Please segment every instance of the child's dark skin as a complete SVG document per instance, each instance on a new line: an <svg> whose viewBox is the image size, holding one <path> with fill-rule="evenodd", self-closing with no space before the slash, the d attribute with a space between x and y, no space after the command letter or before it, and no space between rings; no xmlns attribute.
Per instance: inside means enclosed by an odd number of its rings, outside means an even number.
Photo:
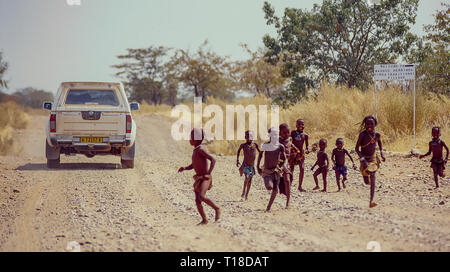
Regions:
<svg viewBox="0 0 450 272"><path fill-rule="evenodd" d="M239 156L242 149L244 152L244 163L249 166L254 166L254 164L256 157L256 151L261 152L257 144L252 142L254 141L253 140L248 131L247 131L245 135L246 143L241 144L237 152L237 157L236 166L240 168ZM252 176L245 175L245 178L243 187L243 191L241 197L245 197L245 201L246 199L247 201L250 188L251 188Z"/></svg>
<svg viewBox="0 0 450 272"><path fill-rule="evenodd" d="M303 132L304 128L305 125L303 120L299 119L296 123L296 130L293 130L291 133L292 142L298 151L300 156L304 156L301 160L290 165L290 169L292 174L294 173L295 164L299 166L299 183L298 190L301 192L305 192L305 191L302 187L303 180L304 176L304 162L305 160L304 155L309 153L308 135L307 134ZM303 147L304 143L306 148L306 153L303 149Z"/></svg>
<svg viewBox="0 0 450 272"><path fill-rule="evenodd" d="M194 169L196 175L200 176L207 175L211 175L213 169L215 164L215 159L201 146L202 140L194 140L194 130L192 130L191 135L190 143L194 148L192 156L192 163L188 166L179 168L178 172L182 172L186 170L190 170ZM201 183L199 190L199 192L195 191L195 200L198 211L202 218L202 220L198 225L203 225L208 223L202 204L203 201L205 203L214 209L216 214L215 221L218 221L220 218L220 208L215 205L211 200L206 197L206 193L209 189L211 184L206 181ZM210 161L210 166L208 170L208 160Z"/></svg>
<svg viewBox="0 0 450 272"><path fill-rule="evenodd" d="M340 139L339 138L336 142L336 148L332 150L332 155L331 159L333 163L334 168L339 167L345 167L345 155L347 155L350 159L352 161L352 165L355 170L357 168L356 167L352 158L346 149L343 148L344 144L344 141ZM336 170L335 172L336 176L336 180L338 188L338 192L339 191L341 190L340 183L340 177L341 173L340 172ZM347 179L347 175L343 174L343 178L342 183L344 189L346 188L345 183Z"/></svg>
<svg viewBox="0 0 450 272"><path fill-rule="evenodd" d="M320 189L317 176L321 174L322 174L323 180L323 190L320 192L327 192L327 174L329 166L329 161L328 156L325 151L325 150L327 146L327 142L324 138L319 141L319 146L320 150L317 154L317 159L315 163L311 169L312 172L317 164L319 167L315 172L313 175L315 181L316 187L312 190L316 190Z"/></svg>
<svg viewBox="0 0 450 272"><path fill-rule="evenodd" d="M260 167L260 163L263 156L264 156L264 168L267 169L273 169L279 166L280 160L284 162L286 159L285 154L285 150L284 146L280 144L278 148L276 150L272 151L263 151L259 154L258 159L257 165L258 173L263 176L263 172ZM268 189L271 189L272 191L270 199L268 205L265 212L269 212L278 192L279 180L278 181L274 181L272 188L265 187ZM288 201L286 204L286 209L288 206Z"/></svg>
<svg viewBox="0 0 450 272"><path fill-rule="evenodd" d="M439 188L439 176L446 177L444 172L445 168L445 164L448 162L449 150L445 143L440 138L441 134L439 126L432 129L432 135L433 139L429 143L429 149L427 153L418 157L421 159L431 154L433 154L431 162L432 162L431 167L433 169L434 179L436 187L434 188ZM443 157L443 151L444 147L446 150L446 157L444 161Z"/></svg>
<svg viewBox="0 0 450 272"><path fill-rule="evenodd" d="M292 144L290 140L290 133L289 128L287 125L283 127L280 127L280 140L279 138L280 143L284 146L285 150L285 155L287 161L293 148L295 148ZM290 197L290 190L292 179L291 181L291 176L289 173L283 172L283 176L285 192L287 197L286 208L288 208ZM284 165L285 161L280 162Z"/></svg>
<svg viewBox="0 0 450 272"><path fill-rule="evenodd" d="M355 148L355 150L358 155L360 159L361 164L361 168L366 169L375 154L376 150L376 144L378 144L380 152L381 157L383 162L386 160L383 154L381 139L381 135L375 131L376 123L375 119L372 117L365 119L364 124L365 129L359 135ZM363 176L364 182L365 184L370 185L370 208L375 207L377 204L373 202L374 197L376 177L375 174L377 172L370 172L368 176Z"/></svg>

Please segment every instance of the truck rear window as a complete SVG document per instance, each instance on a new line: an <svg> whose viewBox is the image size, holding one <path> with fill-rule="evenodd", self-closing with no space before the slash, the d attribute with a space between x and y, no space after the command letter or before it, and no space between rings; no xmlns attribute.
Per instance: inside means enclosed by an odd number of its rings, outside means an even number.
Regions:
<svg viewBox="0 0 450 272"><path fill-rule="evenodd" d="M91 90L85 89L81 90L75 89L70 89L66 98L65 104L74 105L83 105L87 104L102 105L119 106L118 100L114 91L115 90L97 90L99 89Z"/></svg>

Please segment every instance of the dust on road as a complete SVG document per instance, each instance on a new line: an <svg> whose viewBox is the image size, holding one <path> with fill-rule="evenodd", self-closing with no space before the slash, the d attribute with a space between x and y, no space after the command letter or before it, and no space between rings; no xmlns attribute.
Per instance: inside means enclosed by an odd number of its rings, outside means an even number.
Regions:
<svg viewBox="0 0 450 272"><path fill-rule="evenodd" d="M27 129L18 131L17 137L24 149L15 156L0 157L0 251L65 251L69 242L74 241L80 244L81 251L365 251L369 241L379 241L382 251L450 251L449 177L441 180L441 188L435 190L428 161L389 155L379 172L376 196L377 208L368 209L369 188L364 185L358 172L350 170L347 190L337 193L333 173L329 174L329 194L310 190L314 184L311 173L307 169L304 183L307 193L293 192L290 209L284 209L285 196L278 196L270 213L264 213L270 194L265 189L260 177L255 178L247 202L240 199L243 182L235 166L235 157L218 156L213 175L213 189L207 193L223 210L222 221L204 226L195 226L201 220L196 210L192 188L192 172L177 173L177 169L190 163L191 148L187 142L174 142L170 136L171 119L153 116L135 116L138 128L136 164L134 169L120 169L120 157L100 156L90 159L80 155L61 158L61 168L56 170L47 169L44 149L46 117L36 116ZM307 157L305 170L312 166L314 155ZM214 212L207 207L207 214L212 220ZM298 184L297 171L293 189Z"/></svg>

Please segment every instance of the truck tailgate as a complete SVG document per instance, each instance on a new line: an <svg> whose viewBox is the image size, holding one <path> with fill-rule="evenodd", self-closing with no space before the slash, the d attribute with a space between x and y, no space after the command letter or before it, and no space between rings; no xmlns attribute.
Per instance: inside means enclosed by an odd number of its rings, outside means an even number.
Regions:
<svg viewBox="0 0 450 272"><path fill-rule="evenodd" d="M126 113L120 112L96 111L92 111L94 116L98 114L98 119L86 120L83 116L89 116L89 111L60 111L56 113L56 133L59 134L77 136L100 136L121 135L125 135Z"/></svg>

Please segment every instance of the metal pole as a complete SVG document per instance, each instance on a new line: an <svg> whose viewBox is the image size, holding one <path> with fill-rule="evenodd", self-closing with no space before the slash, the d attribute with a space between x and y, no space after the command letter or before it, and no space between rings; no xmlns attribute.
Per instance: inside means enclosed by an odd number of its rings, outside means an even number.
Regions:
<svg viewBox="0 0 450 272"><path fill-rule="evenodd" d="M413 149L417 148L416 147L416 95L415 80L414 78L413 85Z"/></svg>
<svg viewBox="0 0 450 272"><path fill-rule="evenodd" d="M378 122L377 111L377 100L376 87L376 83L378 82L374 81L374 97L375 113L375 117L377 120Z"/></svg>

